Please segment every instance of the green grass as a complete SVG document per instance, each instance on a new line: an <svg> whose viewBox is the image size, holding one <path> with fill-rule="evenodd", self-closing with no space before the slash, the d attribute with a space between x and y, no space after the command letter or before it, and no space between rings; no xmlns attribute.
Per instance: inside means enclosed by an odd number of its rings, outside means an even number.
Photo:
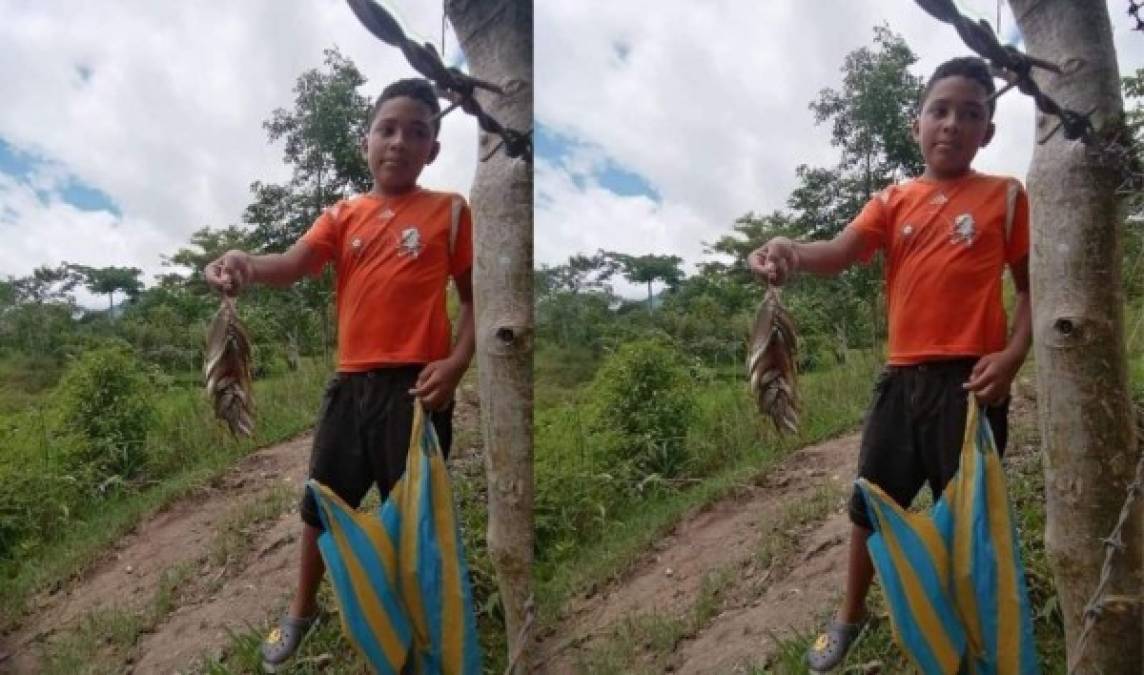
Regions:
<svg viewBox="0 0 1144 675"><path fill-rule="evenodd" d="M118 607L96 609L88 613L74 626L46 644L44 648L43 672L47 675L98 674L121 671L129 662L130 656L141 635L152 630L162 622L177 605L179 588L193 575L194 567L191 563L181 563L163 572L157 589L147 605L140 610L134 611Z"/></svg>
<svg viewBox="0 0 1144 675"><path fill-rule="evenodd" d="M654 489L625 500L618 496L613 477L593 470L591 452L594 440L585 429L582 409L571 403L537 413L536 442L538 521L547 523L549 540L539 550L537 569L539 607L542 623L551 623L568 597L606 583L636 561L651 544L665 535L685 514L730 495L779 462L797 448L853 430L861 420L878 360L866 354L832 370L807 374L800 379L804 413L800 435L782 438L757 412L740 379L721 379L696 385L699 412L688 432L687 443L694 459L687 478L663 489ZM550 523L564 524L559 530Z"/></svg>
<svg viewBox="0 0 1144 675"><path fill-rule="evenodd" d="M224 567L242 558L249 550L253 543L252 529L262 522L279 516L291 502L297 498L296 490L280 483L251 501L241 504L226 514L218 526L218 531L209 548L208 560L211 565Z"/></svg>
<svg viewBox="0 0 1144 675"><path fill-rule="evenodd" d="M37 591L57 587L95 561L106 548L155 511L188 494L231 468L236 460L258 448L298 435L312 424L328 369L312 361L296 372L256 382L256 438L236 442L217 424L201 391L174 390L160 395L157 422L147 439L149 466L144 481L120 486L104 495L82 493L55 466L50 432L28 424L3 439L9 443L5 456L0 458L0 476L10 480L8 490L39 490L26 496L28 503L44 511L36 516L47 524L17 542L14 556L0 560L0 615L9 626L23 615L28 598Z"/></svg>
<svg viewBox="0 0 1144 675"><path fill-rule="evenodd" d="M57 383L62 371L60 364L54 359L21 355L0 357L0 420L7 415L22 412L42 401L46 393Z"/></svg>
<svg viewBox="0 0 1144 675"><path fill-rule="evenodd" d="M1063 625L1042 537L1045 524L1044 495L1044 477L1036 419L1029 416L1012 416L1010 420L1010 453L1006 462L1006 476L1008 493L1017 516L1022 561L1025 569L1034 621L1036 648L1042 673L1060 673L1066 670L1064 647ZM894 643L882 594L876 584L871 592L869 603L875 619L846 660L840 673L877 661L883 665L882 672L909 672L909 663ZM805 673L802 659L813 638L810 634L781 639L771 664L758 664L753 673ZM1033 446L1034 451L1029 453L1020 452L1026 446ZM828 618L828 613L818 617L824 625Z"/></svg>
<svg viewBox="0 0 1144 675"><path fill-rule="evenodd" d="M735 570L728 568L721 568L704 575L698 597L681 617L654 612L626 617L611 630L611 634L582 657L579 664L580 669L587 672L598 673L663 672L667 669L670 657L679 643L703 630L718 613L725 599L723 593L735 575Z"/></svg>
<svg viewBox="0 0 1144 675"><path fill-rule="evenodd" d="M823 519L830 513L837 509L846 493L839 488L831 485L825 485L820 487L807 496L787 504L777 519L768 522L760 540L760 544L756 554L756 560L763 569L776 565L785 565L791 555L799 550L799 545L804 541L798 529Z"/></svg>

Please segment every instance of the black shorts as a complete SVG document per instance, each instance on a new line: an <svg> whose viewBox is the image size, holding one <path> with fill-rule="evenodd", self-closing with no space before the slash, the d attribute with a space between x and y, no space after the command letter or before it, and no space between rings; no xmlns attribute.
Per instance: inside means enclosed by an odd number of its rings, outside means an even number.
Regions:
<svg viewBox="0 0 1144 675"><path fill-rule="evenodd" d="M976 358L930 362L908 366L887 366L876 382L862 437L858 475L877 485L904 508L908 508L924 483L928 483L936 501L958 469L964 436L969 393L961 387L968 379ZM987 407L985 413L993 432L999 454L1003 454L1007 443L1009 402ZM856 485L849 504L850 519L853 523L872 530L865 501Z"/></svg>
<svg viewBox="0 0 1144 675"><path fill-rule="evenodd" d="M313 440L309 476L328 487L351 506L357 507L371 486L376 484L383 500L404 472L414 413L414 397L409 393L423 367L415 365L380 369L359 373L339 373L332 378L325 391ZM447 457L451 446L453 404L431 415L443 454ZM302 520L313 527L322 527L314 498L306 491L300 506Z"/></svg>

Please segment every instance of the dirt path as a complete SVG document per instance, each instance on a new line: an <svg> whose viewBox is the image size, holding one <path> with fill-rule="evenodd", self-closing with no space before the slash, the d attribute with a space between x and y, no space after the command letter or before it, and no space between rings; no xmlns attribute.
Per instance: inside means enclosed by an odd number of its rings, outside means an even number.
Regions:
<svg viewBox="0 0 1144 675"><path fill-rule="evenodd" d="M61 652L59 644L90 631L92 624L123 625L134 632L127 653L128 663L114 671L139 674L184 672L193 669L204 656L215 656L231 641L230 632L244 633L250 626L261 626L284 609L295 582L300 524L297 507L308 465L310 438L309 434L252 453L212 484L175 503L138 526L131 534L123 538L80 578L61 591L35 598L33 611L12 634L0 637L0 651L9 654L0 664L0 673L36 673L46 669L46 650ZM473 454L478 417L475 392L463 387L458 396L454 458Z"/></svg>
<svg viewBox="0 0 1144 675"><path fill-rule="evenodd" d="M547 673L624 672L743 673L766 661L775 636L782 637L793 631L809 632L840 596L850 525L844 509L857 459L858 434L852 434L799 450L755 484L685 520L619 582L591 596L574 600L560 623L541 644Z"/></svg>

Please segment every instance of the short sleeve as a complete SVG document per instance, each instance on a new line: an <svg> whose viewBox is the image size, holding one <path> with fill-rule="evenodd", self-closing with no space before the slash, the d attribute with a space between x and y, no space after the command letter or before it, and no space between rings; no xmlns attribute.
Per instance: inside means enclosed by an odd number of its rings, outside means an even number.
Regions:
<svg viewBox="0 0 1144 675"><path fill-rule="evenodd" d="M888 202L889 196L889 187L869 200L857 217L848 225L848 229L856 232L860 235L863 245L858 255L858 259L864 263L868 262L878 250L886 247L889 216Z"/></svg>
<svg viewBox="0 0 1144 675"><path fill-rule="evenodd" d="M1012 220L1009 224L1006 240L1005 257L1007 264L1013 265L1029 255L1030 243L1029 203L1026 192L1019 182L1014 179L1013 184L1016 193L1013 201Z"/></svg>
<svg viewBox="0 0 1144 675"><path fill-rule="evenodd" d="M326 263L333 259L340 246L341 230L339 226L340 218L345 208L345 201L339 201L324 211L315 221L310 228L301 238L316 254L310 267L306 272L313 274L319 272Z"/></svg>
<svg viewBox="0 0 1144 675"><path fill-rule="evenodd" d="M471 269L473 261L473 227L471 209L464 199L456 196L460 203L455 238L451 247L452 252L450 258L450 275L455 278Z"/></svg>

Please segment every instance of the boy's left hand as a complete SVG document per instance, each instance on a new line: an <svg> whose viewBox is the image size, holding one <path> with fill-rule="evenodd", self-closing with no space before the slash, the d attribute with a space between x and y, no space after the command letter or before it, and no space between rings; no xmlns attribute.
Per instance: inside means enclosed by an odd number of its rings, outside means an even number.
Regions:
<svg viewBox="0 0 1144 675"><path fill-rule="evenodd" d="M430 411L442 410L452 400L453 394L465 370L464 365L456 362L449 357L426 365L420 373L413 389L409 390L411 394L421 399L424 406Z"/></svg>
<svg viewBox="0 0 1144 675"><path fill-rule="evenodd" d="M985 355L978 360L972 370L968 380L964 383L963 388L974 392L979 402L985 405L996 405L1004 401L1009 395L1011 383L1020 367L1020 361L1008 352L1002 351Z"/></svg>

